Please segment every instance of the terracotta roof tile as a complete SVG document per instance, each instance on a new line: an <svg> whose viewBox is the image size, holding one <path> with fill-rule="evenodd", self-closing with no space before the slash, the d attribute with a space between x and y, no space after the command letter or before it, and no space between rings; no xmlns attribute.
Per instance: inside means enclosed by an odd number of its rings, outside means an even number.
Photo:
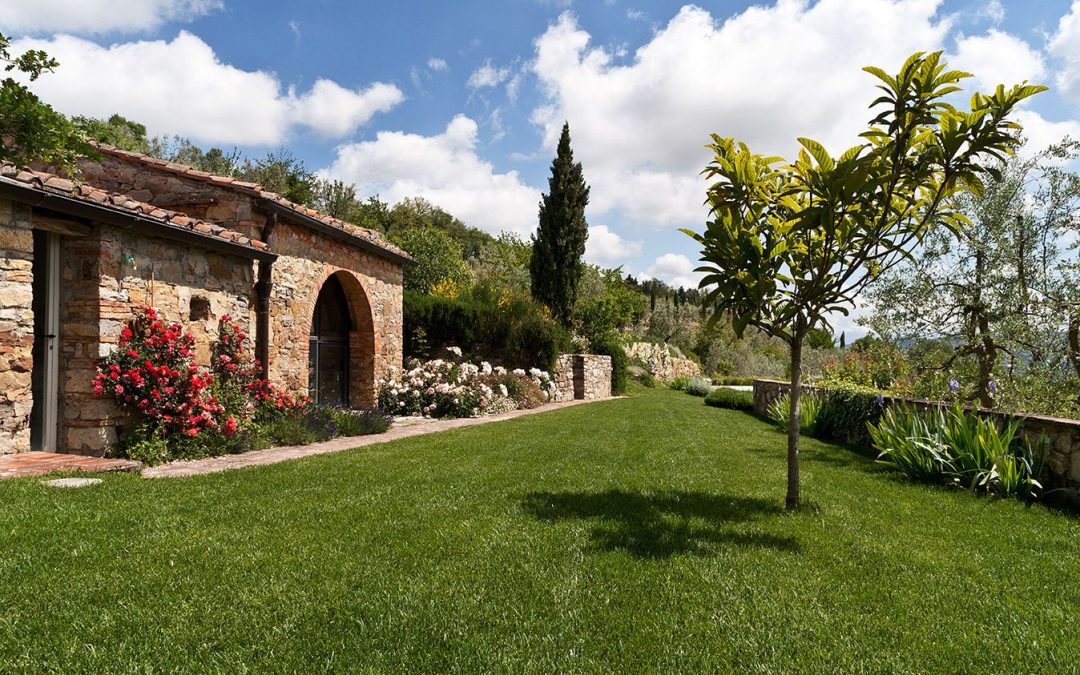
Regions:
<svg viewBox="0 0 1080 675"><path fill-rule="evenodd" d="M233 177L213 175L182 164L166 161L143 154L128 151L95 142L94 146L102 153L187 177L242 192L246 194L270 201L296 213L319 221L326 225L377 247L396 257L411 259L407 252L386 241L379 232L354 225L293 202L278 194L265 189L262 185L239 180Z"/></svg>
<svg viewBox="0 0 1080 675"><path fill-rule="evenodd" d="M250 240L240 233L223 228L218 224L191 218L187 215L163 209L147 203L134 200L123 194L114 193L83 184L77 185L71 181L51 173L19 168L10 163L0 163L0 182L28 187L35 190L95 204L120 212L144 217L158 222L163 226L180 227L260 251L270 251L264 242Z"/></svg>

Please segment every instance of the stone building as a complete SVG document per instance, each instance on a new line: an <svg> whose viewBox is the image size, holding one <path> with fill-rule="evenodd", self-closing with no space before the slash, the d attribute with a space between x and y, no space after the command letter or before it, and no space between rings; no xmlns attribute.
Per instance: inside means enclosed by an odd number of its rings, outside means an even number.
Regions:
<svg viewBox="0 0 1080 675"><path fill-rule="evenodd" d="M99 158L82 160L78 184L47 171L0 166L0 453L41 450L100 454L116 439L120 413L110 401L93 397L91 381L99 359L115 347L121 328L138 305L154 305L166 320L183 323L196 337L198 362L208 364L210 342L221 316L227 314L254 336L255 352L273 383L321 401L361 406L374 404L377 381L402 363L402 268L410 258L379 235L290 202L260 186L101 145Z"/></svg>

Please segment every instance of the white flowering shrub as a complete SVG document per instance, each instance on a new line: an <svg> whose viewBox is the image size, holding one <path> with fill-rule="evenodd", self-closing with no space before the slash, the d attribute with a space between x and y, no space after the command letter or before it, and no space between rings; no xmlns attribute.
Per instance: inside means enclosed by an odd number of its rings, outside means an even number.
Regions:
<svg viewBox="0 0 1080 675"><path fill-rule="evenodd" d="M397 379L389 378L382 383L379 392L379 407L392 414L402 416L449 417L474 417L484 413L484 409L492 402L493 392L478 376L479 368L471 364L456 364L440 359L420 363L416 361L410 363L410 369Z"/></svg>
<svg viewBox="0 0 1080 675"><path fill-rule="evenodd" d="M507 369L484 362L479 365L437 359L424 362L414 360L409 363L409 369L399 377L388 377L380 386L378 398L380 409L399 416L446 417L473 417L525 408L537 407L554 396L555 382L551 375L539 369L507 371Z"/></svg>

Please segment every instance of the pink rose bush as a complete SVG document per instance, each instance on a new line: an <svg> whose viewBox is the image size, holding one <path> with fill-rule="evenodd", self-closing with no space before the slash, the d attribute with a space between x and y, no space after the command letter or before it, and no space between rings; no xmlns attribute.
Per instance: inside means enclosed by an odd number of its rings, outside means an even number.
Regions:
<svg viewBox="0 0 1080 675"><path fill-rule="evenodd" d="M375 409L361 411L315 405L305 396L296 396L279 389L261 377L260 363L251 357L250 337L228 314L220 318L217 337L211 344L210 368L201 367L194 362L194 339L180 324L163 322L154 308L142 306L120 334L117 349L100 363L92 384L95 396L112 399L136 423L126 427L116 452L151 464L180 457L196 457L238 452L265 447L311 443L339 436L351 436L383 432L390 426L390 417Z"/></svg>
<svg viewBox="0 0 1080 675"><path fill-rule="evenodd" d="M176 435L194 437L208 429L217 429L224 408L210 390L214 375L196 365L192 359L194 340L179 324L162 322L153 308L144 306L138 310L132 322L121 330L117 349L101 362L92 384L95 396L112 399L124 410L142 420L151 431L165 437Z"/></svg>

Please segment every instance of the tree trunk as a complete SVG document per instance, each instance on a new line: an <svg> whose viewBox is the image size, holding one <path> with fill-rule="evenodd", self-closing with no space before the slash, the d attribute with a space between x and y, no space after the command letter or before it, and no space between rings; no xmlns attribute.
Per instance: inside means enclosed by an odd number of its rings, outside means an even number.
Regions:
<svg viewBox="0 0 1080 675"><path fill-rule="evenodd" d="M786 508L790 510L799 509L800 503L799 450L801 406L801 369L802 335L798 332L793 338L791 344L791 374L790 411L788 431L787 482Z"/></svg>
<svg viewBox="0 0 1080 675"><path fill-rule="evenodd" d="M1068 354L1069 360L1078 376L1080 376L1080 314L1076 314L1071 317L1069 324L1067 336L1068 344Z"/></svg>
<svg viewBox="0 0 1080 675"><path fill-rule="evenodd" d="M977 394L981 406L987 408L994 408L994 398L990 391L990 382L993 378L993 370L997 361L997 347L990 332L989 323L985 315L980 313L978 317L978 324L981 335L981 342L978 352L978 371Z"/></svg>

